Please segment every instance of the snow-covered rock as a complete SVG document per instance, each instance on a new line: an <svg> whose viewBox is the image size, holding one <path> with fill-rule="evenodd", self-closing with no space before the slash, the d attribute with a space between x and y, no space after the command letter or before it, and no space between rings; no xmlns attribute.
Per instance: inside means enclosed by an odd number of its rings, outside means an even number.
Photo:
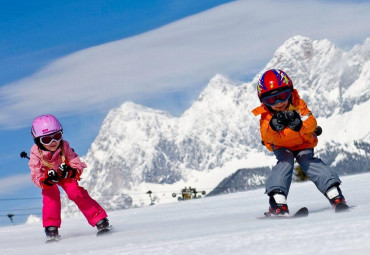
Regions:
<svg viewBox="0 0 370 255"><path fill-rule="evenodd" d="M33 215L32 214L29 216L28 217L25 224L32 224L39 223L41 222L41 218L37 217L39 216Z"/></svg>

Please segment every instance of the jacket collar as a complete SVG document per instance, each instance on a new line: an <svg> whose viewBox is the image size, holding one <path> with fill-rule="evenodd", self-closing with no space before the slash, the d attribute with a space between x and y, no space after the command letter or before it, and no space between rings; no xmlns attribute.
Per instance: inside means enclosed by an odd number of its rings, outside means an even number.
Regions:
<svg viewBox="0 0 370 255"><path fill-rule="evenodd" d="M256 116L257 116L264 113L269 112L269 111L266 106L262 103L261 105L256 108L252 110L252 113Z"/></svg>

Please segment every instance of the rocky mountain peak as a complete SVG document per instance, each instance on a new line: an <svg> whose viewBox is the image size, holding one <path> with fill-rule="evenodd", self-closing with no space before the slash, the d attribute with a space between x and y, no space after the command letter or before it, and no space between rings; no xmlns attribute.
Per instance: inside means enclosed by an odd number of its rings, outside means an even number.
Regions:
<svg viewBox="0 0 370 255"><path fill-rule="evenodd" d="M334 130L337 125L347 125L351 118L358 118L358 113L353 111L353 107L362 106L369 102L370 65L365 54L362 60L358 60L359 52L369 52L370 39L362 46L358 46L346 53L327 40L314 40L301 36L296 36L289 39L277 50L269 63L250 83L238 84L220 74L215 75L191 107L178 119L165 112L153 109L130 102L126 102L116 109L111 110L104 121L100 131L84 159L88 165L87 174L83 176L83 185L98 197L105 193L121 194L125 201L130 201L137 205L142 202L128 199L131 192L145 192L138 189L147 185L180 185L190 178L200 180L208 177L204 173L209 173L223 167L231 162L247 160L245 168L253 166L267 167L272 157L261 144L259 130L259 118L254 117L251 111L260 104L256 94L256 83L263 72L268 69L277 68L286 71L301 95L322 125L326 125ZM356 152L357 148L367 148L366 141L350 147L343 146L347 143L354 143L348 136L342 141L326 139L328 143L320 152L332 155L339 153L337 148L342 148L343 158ZM115 199L111 199L110 208L122 207ZM342 113L346 119L346 123L336 124ZM260 160L260 155L265 155L266 160Z"/></svg>

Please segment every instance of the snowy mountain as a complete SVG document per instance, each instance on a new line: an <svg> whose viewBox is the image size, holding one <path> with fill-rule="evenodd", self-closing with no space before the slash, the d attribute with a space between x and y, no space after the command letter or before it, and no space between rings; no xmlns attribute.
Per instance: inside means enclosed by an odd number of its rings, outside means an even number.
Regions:
<svg viewBox="0 0 370 255"><path fill-rule="evenodd" d="M370 142L370 122L364 120L370 106L370 38L365 41L363 45L357 45L347 53L327 40L313 40L300 36L296 36L286 41L275 53L272 59L250 83L238 84L219 74L215 75L191 107L179 117L174 117L165 112L126 102L118 108L111 110L104 121L99 133L84 159L88 166L83 175L82 185L88 189L94 197L109 209L125 208L149 203L147 191L152 190L157 202L175 201L171 196L171 192L177 192L185 186L195 186L210 192L226 178L231 178L239 169L270 168L275 162L275 158L260 144L259 118L252 115L251 110L260 105L256 93L257 80L266 69L278 68L287 72L301 95L317 118L324 131L319 140L319 145L316 152L326 162L342 174L348 174L368 171ZM262 171L258 175L242 171L227 183L238 183L238 187L224 187L224 190L243 190L263 184L268 171ZM243 174L248 181L244 185L234 180ZM72 211L70 202L64 202L68 204L64 212Z"/></svg>
<svg viewBox="0 0 370 255"><path fill-rule="evenodd" d="M311 182L292 184L288 201L290 210L294 211L303 206L307 206L310 212L309 217L289 220L256 220L268 207L268 198L262 189L217 196L183 202L150 206L128 210L109 212L110 221L114 228L111 235L99 238L95 236L96 230L89 226L82 215L64 220L59 232L62 237L61 242L49 245L45 245L45 236L41 223L4 227L0 228L0 249L2 254L22 255L27 254L49 255L66 254L86 254L165 255L184 254L201 255L223 255L227 254L240 255L250 254L259 255L265 254L304 255L321 254L326 255L349 254L364 255L369 253L370 218L368 214L370 208L369 191L370 173L343 177L342 189L348 203L354 207L350 212L335 214L325 197L321 194Z"/></svg>

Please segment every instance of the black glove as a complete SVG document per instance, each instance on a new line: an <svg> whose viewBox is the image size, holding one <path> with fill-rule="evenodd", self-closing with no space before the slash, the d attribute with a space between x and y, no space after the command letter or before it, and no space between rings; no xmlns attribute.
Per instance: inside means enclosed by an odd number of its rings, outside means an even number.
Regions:
<svg viewBox="0 0 370 255"><path fill-rule="evenodd" d="M57 171L56 171L52 169L51 169L47 171L47 176L43 181L42 179L42 183L48 186L51 186L57 183L58 183L59 179L59 175L58 175Z"/></svg>
<svg viewBox="0 0 370 255"><path fill-rule="evenodd" d="M300 115L295 111L288 111L284 113L288 122L288 127L294 131L299 132L302 127L303 124Z"/></svg>
<svg viewBox="0 0 370 255"><path fill-rule="evenodd" d="M65 178L65 179L69 178L73 178L76 177L77 170L69 166L64 163L62 163L58 168L58 174L59 174L61 178Z"/></svg>
<svg viewBox="0 0 370 255"><path fill-rule="evenodd" d="M282 131L288 124L289 123L284 113L282 112L276 112L272 117L269 124L270 124L271 128L275 131Z"/></svg>

